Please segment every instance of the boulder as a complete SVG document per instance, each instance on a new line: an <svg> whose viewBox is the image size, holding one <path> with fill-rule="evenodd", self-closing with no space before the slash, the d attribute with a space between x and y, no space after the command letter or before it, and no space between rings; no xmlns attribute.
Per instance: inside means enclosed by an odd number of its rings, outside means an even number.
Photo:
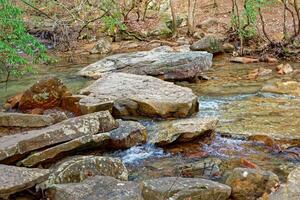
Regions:
<svg viewBox="0 0 300 200"><path fill-rule="evenodd" d="M26 90L22 96L19 103L19 109L23 111L29 110L37 108L48 109L60 106L62 98L67 92L67 89L62 82L62 81L57 78L53 77L45 79L39 81L33 85L30 89Z"/></svg>
<svg viewBox="0 0 300 200"><path fill-rule="evenodd" d="M218 119L207 119L193 118L188 119L184 119L168 121L158 123L154 129L150 139L150 143L160 146L176 143L192 141L202 136L209 136L214 135L214 133L218 123Z"/></svg>
<svg viewBox="0 0 300 200"><path fill-rule="evenodd" d="M233 45L229 43L224 43L222 46L222 51L226 53L232 53L235 49L234 45Z"/></svg>
<svg viewBox="0 0 300 200"><path fill-rule="evenodd" d="M106 98L114 100L113 115L119 117L133 116L134 117L140 116L164 118L173 117L177 117L181 118L189 116L198 111L198 105L197 96L193 93L191 89L179 86L172 83L163 81L153 77L122 73L112 73L105 75L86 88L81 91L81 93L98 98Z"/></svg>
<svg viewBox="0 0 300 200"><path fill-rule="evenodd" d="M218 53L222 51L222 47L221 40L217 37L213 35L206 35L201 39L197 41L191 45L190 49L194 51L206 51L212 53Z"/></svg>
<svg viewBox="0 0 300 200"><path fill-rule="evenodd" d="M264 193L270 193L272 188L278 184L279 183L279 179L277 175L272 172L268 171L264 171L259 169L241 168L235 168L231 174L230 174L226 180L225 184L231 186L232 190L232 192L231 197L235 200L255 200L263 196Z"/></svg>
<svg viewBox="0 0 300 200"><path fill-rule="evenodd" d="M35 185L40 183L44 181L48 178L50 171L45 169L37 169L33 168L31 169L20 167L11 166L5 165L0 164L0 199L2 198L6 199L7 198L12 194L22 191L35 186Z"/></svg>
<svg viewBox="0 0 300 200"><path fill-rule="evenodd" d="M29 114L15 113L2 113L1 111L0 116L0 127L43 127L51 125L55 122L54 118L50 117L52 116L42 115Z"/></svg>
<svg viewBox="0 0 300 200"><path fill-rule="evenodd" d="M18 134L6 136L0 138L0 161L13 157L22 157L28 153L32 151L51 146L61 143L69 141L82 136L88 135L92 135L97 133L111 130L117 127L117 123L116 122L108 111L100 112L69 119L57 124L48 127L40 130L36 130L25 132Z"/></svg>
<svg viewBox="0 0 300 200"><path fill-rule="evenodd" d="M55 166L45 184L47 188L48 187L54 184L77 183L83 181L89 177L96 176L110 176L120 180L127 181L128 179L128 172L126 168L120 159L116 158L97 156L77 156L79 157L69 158L65 161L63 161Z"/></svg>
<svg viewBox="0 0 300 200"><path fill-rule="evenodd" d="M246 57L234 57L230 59L230 62L239 63L246 64L255 63L259 62L259 59L250 58Z"/></svg>
<svg viewBox="0 0 300 200"><path fill-rule="evenodd" d="M51 147L39 152L33 153L23 160L18 163L24 166L31 167L58 157L72 152L78 152L79 149L85 148L110 149L124 149L129 148L136 145L145 143L147 138L146 128L137 122L131 121L126 121L118 120L119 127L106 133L102 133L93 135L89 134L61 144Z"/></svg>
<svg viewBox="0 0 300 200"><path fill-rule="evenodd" d="M165 199L180 200L187 199L208 200L226 200L229 198L231 191L230 187L220 183L215 182L208 180L197 178L192 178L170 177L164 177L166 178L161 178L143 181L143 196L145 200L160 200Z"/></svg>
<svg viewBox="0 0 300 200"><path fill-rule="evenodd" d="M110 200L108 199L117 200L143 200L141 192L141 187L138 183L125 181L121 181L112 177L106 176L94 176L96 177L91 177L79 183L57 184L50 187L47 191L47 198L54 200L84 200L82 199L91 200Z"/></svg>
<svg viewBox="0 0 300 200"><path fill-rule="evenodd" d="M109 99L103 98L105 99L101 99L92 97L85 97L87 98L80 99L79 102L79 107L81 111L82 114L87 114L101 111L108 110L111 112L112 112L113 105L113 101Z"/></svg>
<svg viewBox="0 0 300 200"><path fill-rule="evenodd" d="M263 92L268 92L273 93L284 94L296 96L300 96L300 83L295 81L288 81L284 82L276 82L276 83L263 86L264 87L260 90Z"/></svg>
<svg viewBox="0 0 300 200"><path fill-rule="evenodd" d="M287 181L287 183L280 186L279 190L270 194L269 196L269 200L299 200L300 196L300 167L298 167L292 171L288 176Z"/></svg>
<svg viewBox="0 0 300 200"><path fill-rule="evenodd" d="M102 38L98 40L95 45L91 51L92 54L106 54L110 52L112 48L112 45L109 39L105 38Z"/></svg>
<svg viewBox="0 0 300 200"><path fill-rule="evenodd" d="M165 80L175 81L180 80L192 79L196 77L201 72L208 69L212 66L212 54L205 52L176 52L168 47L159 47L149 51L143 51L139 52L118 54L107 57L101 60L86 67L79 72L79 75L88 77L97 78L101 77L104 73L119 72L123 72L141 75L148 75L158 77Z"/></svg>

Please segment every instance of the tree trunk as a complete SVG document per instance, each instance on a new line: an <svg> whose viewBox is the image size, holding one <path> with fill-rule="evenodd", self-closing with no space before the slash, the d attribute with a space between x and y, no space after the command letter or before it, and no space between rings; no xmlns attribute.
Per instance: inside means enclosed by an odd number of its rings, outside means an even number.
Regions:
<svg viewBox="0 0 300 200"><path fill-rule="evenodd" d="M176 22L177 20L175 10L175 4L174 0L170 0L170 4L172 17L173 33L173 35L177 35L177 22Z"/></svg>
<svg viewBox="0 0 300 200"><path fill-rule="evenodd" d="M196 0L188 0L188 35L193 35L194 32L194 28L195 14Z"/></svg>

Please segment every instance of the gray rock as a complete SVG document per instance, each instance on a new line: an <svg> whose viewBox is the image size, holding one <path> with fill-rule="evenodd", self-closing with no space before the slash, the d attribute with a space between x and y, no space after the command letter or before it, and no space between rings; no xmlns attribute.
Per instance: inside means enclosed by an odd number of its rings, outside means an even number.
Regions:
<svg viewBox="0 0 300 200"><path fill-rule="evenodd" d="M4 198L5 199L9 197L10 195L35 186L35 185L44 181L47 179L50 172L49 170L41 169L31 169L12 166L4 165L0 164L0 198Z"/></svg>
<svg viewBox="0 0 300 200"><path fill-rule="evenodd" d="M292 171L288 176L287 181L287 183L280 186L279 190L270 194L269 196L269 200L299 200L300 198L300 167L298 167Z"/></svg>
<svg viewBox="0 0 300 200"><path fill-rule="evenodd" d="M219 183L208 180L197 178L192 178L170 177L163 178L155 179L151 180L147 180L143 182L143 196L145 200L160 200L164 199L173 200L193 199L202 200L225 200L229 198L231 192L231 188L229 186Z"/></svg>
<svg viewBox="0 0 300 200"><path fill-rule="evenodd" d="M196 51L206 51L212 53L218 53L222 51L222 47L221 40L217 37L213 35L209 35L205 36L201 39L191 45L191 50Z"/></svg>
<svg viewBox="0 0 300 200"><path fill-rule="evenodd" d="M272 188L278 184L279 183L279 179L277 175L272 172L268 171L264 171L259 169L241 168L235 168L231 174L230 174L226 180L225 184L229 185L232 189L232 193L231 195L233 199L238 200L255 200L263 196L264 193L270 193Z"/></svg>
<svg viewBox="0 0 300 200"><path fill-rule="evenodd" d="M97 133L111 130L117 127L117 123L116 122L108 111L103 111L101 112L95 113L74 118L69 119L57 124L48 127L40 130L35 130L21 133L13 135L5 136L0 138L0 161L16 156L21 157L29 152L53 145L69 141L82 136L88 135L92 135Z"/></svg>
<svg viewBox="0 0 300 200"><path fill-rule="evenodd" d="M114 108L113 115L119 117L133 116L134 117L140 116L165 118L172 117L176 117L181 118L186 117L198 111L198 105L197 96L193 93L191 89L179 86L172 83L163 81L153 77L130 74L122 73L112 73L105 75L86 88L81 91L81 93L98 98L108 98L114 100Z"/></svg>
<svg viewBox="0 0 300 200"><path fill-rule="evenodd" d="M18 164L23 165L29 167L35 166L43 162L48 161L64 154L68 154L73 151L83 148L93 148L95 147L105 149L122 149L129 148L135 145L145 143L147 138L146 128L137 122L129 121L124 121L118 120L119 127L109 132L92 135L90 134L77 138L68 142L63 143L39 152L34 153L30 155Z"/></svg>
<svg viewBox="0 0 300 200"><path fill-rule="evenodd" d="M91 51L92 54L106 54L110 52L112 48L111 42L107 39L106 38L103 38L99 39Z"/></svg>
<svg viewBox="0 0 300 200"><path fill-rule="evenodd" d="M47 190L48 198L55 200L99 200L143 200L141 193L141 186L134 182L121 181L109 176L96 176L87 179L80 183L58 184L54 185Z"/></svg>
<svg viewBox="0 0 300 200"><path fill-rule="evenodd" d="M214 134L216 128L219 120L210 118L206 119L195 118L185 119L167 121L161 122L156 124L151 132L154 134L150 134L150 143L155 144L161 146L169 144L178 142L178 143L182 142L186 142L194 140L202 136L207 136L207 134L211 135Z"/></svg>
<svg viewBox="0 0 300 200"><path fill-rule="evenodd" d="M79 72L79 75L88 77L97 78L101 77L104 73L119 72L123 72L141 75L148 75L158 77L163 79L172 81L181 80L191 79L196 77L199 73L208 69L212 66L212 54L205 52L176 52L168 50L163 50L159 47L160 50L154 49L150 51L144 51L140 52L119 54L110 56L103 59L86 67Z"/></svg>
<svg viewBox="0 0 300 200"><path fill-rule="evenodd" d="M40 115L29 114L15 113L2 113L1 111L0 116L0 128L1 126L6 127L43 127L51 125L55 122L54 118L50 117L52 116Z"/></svg>
<svg viewBox="0 0 300 200"><path fill-rule="evenodd" d="M54 184L77 183L83 181L89 177L96 176L110 176L120 180L127 181L128 179L128 172L126 168L120 159L108 157L96 156L80 156L76 157L72 157L58 164L54 167L53 171L46 182L46 188Z"/></svg>

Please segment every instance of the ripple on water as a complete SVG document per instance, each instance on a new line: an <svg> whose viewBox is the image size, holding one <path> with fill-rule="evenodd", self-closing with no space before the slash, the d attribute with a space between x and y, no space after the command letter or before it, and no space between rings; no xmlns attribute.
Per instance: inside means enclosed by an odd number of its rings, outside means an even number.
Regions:
<svg viewBox="0 0 300 200"><path fill-rule="evenodd" d="M256 95L254 94L240 94L242 95L226 96L220 96L212 97L204 96L200 96L198 102L199 100L199 105L200 109L199 114L198 112L197 117L203 118L210 117L221 117L220 112L221 107L234 101L237 101L249 98L250 97Z"/></svg>
<svg viewBox="0 0 300 200"><path fill-rule="evenodd" d="M242 140L234 138L221 137L220 135L217 135L215 139L211 144L207 144L203 146L203 150L206 152L211 156L215 156L221 158L229 158L240 157L244 157L248 155L257 153L254 149L246 148L246 146L254 142L251 142Z"/></svg>
<svg viewBox="0 0 300 200"><path fill-rule="evenodd" d="M118 157L126 164L138 164L142 161L146 159L153 158L161 158L169 155L166 153L164 153L163 149L153 146L155 145L149 144L147 142L147 144L131 147L131 148L124 151L118 151L113 154L113 156Z"/></svg>

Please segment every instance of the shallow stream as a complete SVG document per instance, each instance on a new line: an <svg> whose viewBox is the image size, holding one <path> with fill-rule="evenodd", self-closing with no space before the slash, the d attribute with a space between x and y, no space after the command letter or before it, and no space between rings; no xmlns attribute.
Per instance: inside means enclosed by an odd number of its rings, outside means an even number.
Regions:
<svg viewBox="0 0 300 200"><path fill-rule="evenodd" d="M128 150L111 153L109 155L120 157L128 167L130 174L130 179L134 180L154 177L169 176L204 177L217 180L222 178L221 174L236 167L251 167L255 165L263 169L273 171L284 181L290 171L300 164L300 147L291 147L282 153L260 143L245 140L246 136L260 134L265 134L278 139L300 139L300 99L293 96L259 92L263 85L281 80L290 80L290 76L280 76L275 73L275 65L269 65L265 63L253 64L231 64L226 56L214 58L214 67L205 74L211 79L194 84L184 83L178 84L191 88L199 97L200 111L196 116L200 118L209 117L217 117L220 121L215 139L209 144L192 143L179 145L163 149L148 144L134 147ZM6 91L4 84L0 85L0 104L9 97L30 87L35 81L47 76L56 76L62 79L71 91L75 92L89 84L89 80L76 75L77 71L88 64L100 59L99 56L73 56L59 60L58 64L51 67L47 66L37 67L38 74L34 76L28 76L21 80L10 82ZM273 74L253 80L248 79L249 72L259 67L272 68ZM156 122L149 121L141 122L147 127ZM300 64L290 63L295 68L300 69Z"/></svg>

